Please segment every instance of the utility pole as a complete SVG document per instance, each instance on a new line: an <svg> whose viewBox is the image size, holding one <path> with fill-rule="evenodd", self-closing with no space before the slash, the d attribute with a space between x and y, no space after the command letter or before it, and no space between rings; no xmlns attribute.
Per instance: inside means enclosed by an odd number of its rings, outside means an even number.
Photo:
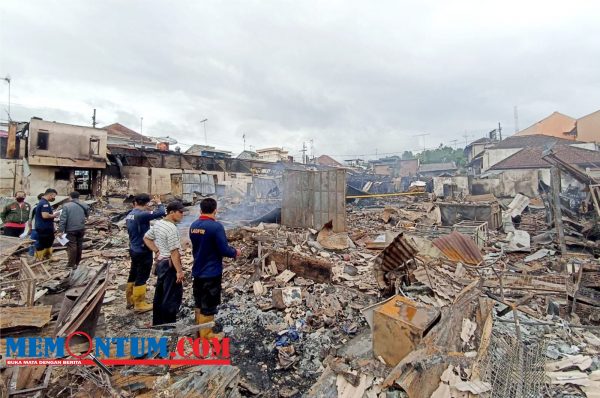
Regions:
<svg viewBox="0 0 600 398"><path fill-rule="evenodd" d="M423 151L425 151L426 150L425 137L431 134L427 133L424 133L422 134L414 135L414 137L424 137L422 138L423 142Z"/></svg>
<svg viewBox="0 0 600 398"><path fill-rule="evenodd" d="M12 121L11 116L11 108L10 110L11 104L11 80L10 76L7 75L3 80L5 80L8 84L8 118L9 122Z"/></svg>
<svg viewBox="0 0 600 398"><path fill-rule="evenodd" d="M303 146L301 151L302 153L302 163L306 163L306 159L305 155L307 150L306 147L306 142L303 142Z"/></svg>
<svg viewBox="0 0 600 398"><path fill-rule="evenodd" d="M470 136L471 135L467 134L467 132L465 129L465 134L463 136L465 139L465 148L468 144L468 140Z"/></svg>
<svg viewBox="0 0 600 398"><path fill-rule="evenodd" d="M314 160L314 144L313 139L310 139L310 144L311 146L310 151L311 149L311 154L310 156L311 160Z"/></svg>
<svg viewBox="0 0 600 398"><path fill-rule="evenodd" d="M560 201L561 181L560 170L555 166L551 166L551 185L553 201L555 224L559 241L559 245L561 252L561 256L565 256L567 253L564 231L562 219L562 213Z"/></svg>
<svg viewBox="0 0 600 398"><path fill-rule="evenodd" d="M519 130L519 124L518 107L516 106L514 106L514 126L515 132L516 134Z"/></svg>
<svg viewBox="0 0 600 398"><path fill-rule="evenodd" d="M206 147L208 145L207 142L207 136L206 127L206 123L208 119L206 118L200 121L200 124L201 122L204 126L204 131L205 143Z"/></svg>
<svg viewBox="0 0 600 398"><path fill-rule="evenodd" d="M96 128L97 123L96 120L96 109L93 109L92 124L93 128Z"/></svg>
<svg viewBox="0 0 600 398"><path fill-rule="evenodd" d="M244 150L245 152L246 148L246 136L244 132L243 136L243 140L244 146L243 144Z"/></svg>
<svg viewBox="0 0 600 398"><path fill-rule="evenodd" d="M143 117L141 117L140 120L140 146L143 146L143 135L142 131L143 123Z"/></svg>
<svg viewBox="0 0 600 398"><path fill-rule="evenodd" d="M502 131L501 124L502 123L498 122L498 126L499 140L502 141Z"/></svg>

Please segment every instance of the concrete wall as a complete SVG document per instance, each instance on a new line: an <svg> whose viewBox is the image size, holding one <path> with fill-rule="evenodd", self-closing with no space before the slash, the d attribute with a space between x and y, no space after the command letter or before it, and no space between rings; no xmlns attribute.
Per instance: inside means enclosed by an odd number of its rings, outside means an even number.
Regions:
<svg viewBox="0 0 600 398"><path fill-rule="evenodd" d="M55 167L50 167L30 166L31 173L27 178L27 188L26 192L31 195L36 195L43 192L48 188L53 188L57 190L58 195L65 196L70 194L74 189L73 179L65 180L55 180L55 173L61 168Z"/></svg>
<svg viewBox="0 0 600 398"><path fill-rule="evenodd" d="M520 151L523 148L516 148L496 149L490 148L492 149L487 149L483 155L483 163L482 172L487 170L494 165L514 154Z"/></svg>
<svg viewBox="0 0 600 398"><path fill-rule="evenodd" d="M454 190L454 194L457 195L461 194L465 195L469 195L469 185L467 176L456 176L454 177L433 177L434 192L436 195L441 197L444 196L444 185L456 185L456 188Z"/></svg>
<svg viewBox="0 0 600 398"><path fill-rule="evenodd" d="M26 186L23 176L23 160L17 159L0 159L0 196L14 196L14 190L25 190Z"/></svg>
<svg viewBox="0 0 600 398"><path fill-rule="evenodd" d="M577 120L577 139L583 141L600 143L600 110L583 117Z"/></svg>
<svg viewBox="0 0 600 398"><path fill-rule="evenodd" d="M39 120L32 119L30 123L29 132L29 164L36 165L57 166L91 168L106 168L107 140L107 132L102 129L93 129L93 128ZM48 132L48 146L46 150L39 149L37 144L38 140L38 136L41 130ZM98 148L98 154L94 155L90 154L90 139L95 138L99 139Z"/></svg>
<svg viewBox="0 0 600 398"><path fill-rule="evenodd" d="M153 168L130 166L123 166L123 179L113 175L107 176L103 188L103 193L110 196L117 195L132 195L143 192L151 194L166 194L171 192L171 174L178 174L183 172L192 174L209 174L217 177L217 183L222 184L226 186L226 193L231 193L227 190L232 190L244 196L247 190L247 184L252 182L252 177L250 174L238 173L227 173L215 171L187 170L167 168Z"/></svg>

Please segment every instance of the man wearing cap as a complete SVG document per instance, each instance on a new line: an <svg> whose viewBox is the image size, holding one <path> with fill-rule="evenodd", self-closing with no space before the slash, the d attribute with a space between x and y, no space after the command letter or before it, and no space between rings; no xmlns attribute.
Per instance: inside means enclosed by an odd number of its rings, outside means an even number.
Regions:
<svg viewBox="0 0 600 398"><path fill-rule="evenodd" d="M15 194L15 201L6 205L0 214L4 229L3 233L5 236L18 237L23 234L29 220L29 214L31 207L26 201L25 203L26 193L23 191L17 191Z"/></svg>
<svg viewBox="0 0 600 398"><path fill-rule="evenodd" d="M58 217L61 213L54 213L51 202L54 202L57 194L56 190L52 188L48 188L36 206L35 217L35 229L38 239L35 256L37 260L41 260L50 259L52 254L52 247L55 237L54 219Z"/></svg>
<svg viewBox="0 0 600 398"><path fill-rule="evenodd" d="M142 313L152 310L152 304L146 302L146 283L149 278L153 261L152 252L144 243L144 236L150 228L150 221L165 216L165 208L158 195L154 195L154 201L158 206L157 210L152 210L151 206L151 200L148 194L143 193L134 196L134 209L126 216L126 224L130 241L130 248L131 266L126 289L127 308L133 307L136 313Z"/></svg>
<svg viewBox="0 0 600 398"><path fill-rule="evenodd" d="M63 205L59 221L58 233L65 233L68 240L67 247L67 253L68 259L67 266L70 268L77 268L81 260L82 254L83 240L85 233L85 224L86 220L89 215L89 210L88 205L79 201L80 194L76 190L70 194L71 201Z"/></svg>
<svg viewBox="0 0 600 398"><path fill-rule="evenodd" d="M223 268L223 257L235 258L241 254L240 250L229 246L223 225L216 221L217 203L214 198L206 198L200 202L201 214L200 218L191 224L189 234L192 246L194 261L192 271L193 279L193 294L195 301L195 317L197 325L214 321L214 317L218 312L218 306L221 302L221 284ZM211 329L201 329L199 335L203 338L222 337L222 335L214 333Z"/></svg>
<svg viewBox="0 0 600 398"><path fill-rule="evenodd" d="M167 214L164 219L157 221L144 236L144 241L147 247L151 248L156 253L156 265L155 272L157 276L157 281L153 304L153 325L156 326L176 322L176 316L182 303L184 274L181 262L181 246L180 235L176 225L183 218L184 206L180 201L173 201L166 206Z"/></svg>

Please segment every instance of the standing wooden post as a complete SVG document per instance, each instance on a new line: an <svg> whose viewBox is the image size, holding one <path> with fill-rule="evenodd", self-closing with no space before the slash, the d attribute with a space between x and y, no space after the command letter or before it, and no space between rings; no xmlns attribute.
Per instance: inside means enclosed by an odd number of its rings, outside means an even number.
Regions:
<svg viewBox="0 0 600 398"><path fill-rule="evenodd" d="M554 210L555 224L557 231L561 253L561 255L566 255L567 251L564 233L564 229L562 219L562 214L560 202L560 189L561 181L560 172L557 167L553 166L551 169L551 185L552 189Z"/></svg>

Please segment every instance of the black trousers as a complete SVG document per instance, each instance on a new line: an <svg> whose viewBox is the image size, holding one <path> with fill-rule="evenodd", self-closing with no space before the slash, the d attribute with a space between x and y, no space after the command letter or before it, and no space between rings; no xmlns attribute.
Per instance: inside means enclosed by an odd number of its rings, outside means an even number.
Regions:
<svg viewBox="0 0 600 398"><path fill-rule="evenodd" d="M153 262L153 256L151 251L147 251L139 253L130 250L131 264L129 276L127 282L129 283L134 282L136 286L141 286L146 284L150 276L151 271Z"/></svg>
<svg viewBox="0 0 600 398"><path fill-rule="evenodd" d="M153 302L153 326L176 322L176 317L182 303L183 295L183 284L175 282L177 278L175 267L171 265L169 259L165 259L157 262L156 267L157 282Z"/></svg>
<svg viewBox="0 0 600 398"><path fill-rule="evenodd" d="M54 235L54 231L52 230L37 230L38 238L37 250L41 250L51 248L53 245L55 237Z"/></svg>
<svg viewBox="0 0 600 398"><path fill-rule="evenodd" d="M25 227L8 227L4 227L3 235L13 237L18 237L25 231Z"/></svg>
<svg viewBox="0 0 600 398"><path fill-rule="evenodd" d="M85 230L79 230L75 231L67 232L66 236L68 240L67 246L67 251L68 259L67 266L71 268L76 268L81 261L82 254L83 240L85 234Z"/></svg>
<svg viewBox="0 0 600 398"><path fill-rule="evenodd" d="M218 312L218 307L221 302L221 294L222 288L221 283L222 277L220 274L219 276L206 278L194 277L193 282L193 294L195 301L195 307L198 308L203 315L216 315Z"/></svg>

